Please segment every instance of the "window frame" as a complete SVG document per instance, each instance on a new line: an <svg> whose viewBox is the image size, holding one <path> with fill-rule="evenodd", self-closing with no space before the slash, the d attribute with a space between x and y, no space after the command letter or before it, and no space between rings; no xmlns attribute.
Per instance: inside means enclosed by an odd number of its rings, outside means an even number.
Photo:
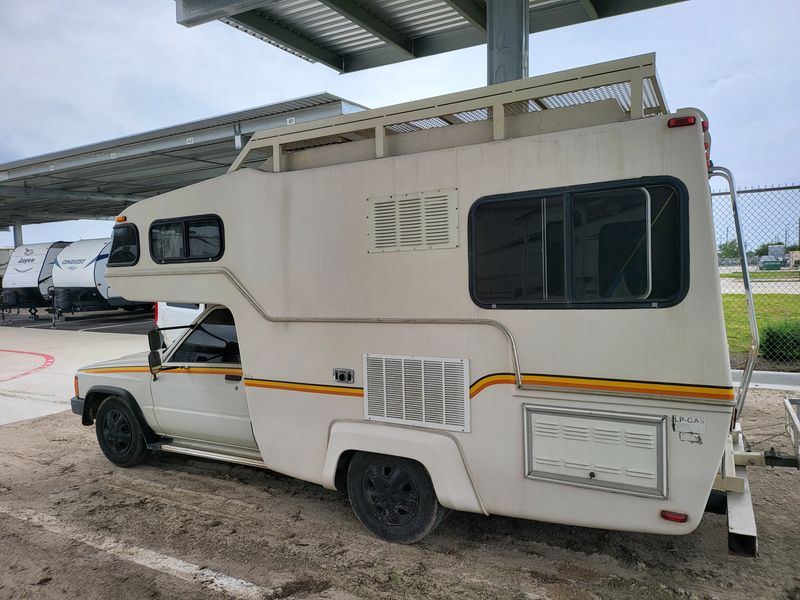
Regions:
<svg viewBox="0 0 800 600"><path fill-rule="evenodd" d="M137 226L133 223L129 222L121 222L115 224L112 229L111 247L109 250L109 259L106 264L107 268L125 267L134 266L138 263L141 256L141 243ZM132 228L136 240L137 252L136 258L133 262L118 263L120 262L111 263L110 260L113 255L113 250L114 246L113 244L114 238L113 231L125 228Z"/></svg>
<svg viewBox="0 0 800 600"><path fill-rule="evenodd" d="M188 263L195 262L204 263L211 262L215 262L221 259L225 251L225 243L224 226L223 221L219 215L215 214L202 214L160 219L151 222L148 231L148 247L151 259L158 264ZM189 251L189 235L188 224L193 221L210 220L215 220L219 228L220 238L220 246L219 253L213 257L194 257L189 256L182 258L160 259L156 258L153 252L152 235L154 226L178 223L182 223L183 237L187 254Z"/></svg>
<svg viewBox="0 0 800 600"><path fill-rule="evenodd" d="M675 306L684 300L689 291L689 237L688 190L681 180L672 176L649 176L638 178L532 190L484 196L474 202L468 213L468 287L471 301L480 308L493 310L566 309L624 309L667 308ZM573 226L572 199L575 194L621 189L654 187L659 185L672 187L677 192L678 232L678 268L679 284L676 293L669 298L656 300L645 298L615 299L596 301L569 300L573 297L572 280L573 276L572 235ZM564 214L564 248L565 294L568 299L564 301L542 301L503 304L483 302L478 298L476 288L477 277L476 224L476 212L486 204L560 196L563 198ZM648 223L648 231L653 223Z"/></svg>
<svg viewBox="0 0 800 600"><path fill-rule="evenodd" d="M231 363L221 362L217 363L203 362L175 361L174 358L179 349L188 339L206 320L212 313L218 310L228 310L233 318L233 314L227 306L219 305L210 306L190 324L186 326L186 331L171 344L163 360L163 364L169 366L200 366L223 367L241 367L242 363ZM236 331L235 317L234 319L234 328ZM238 330L237 332L237 344L238 342Z"/></svg>

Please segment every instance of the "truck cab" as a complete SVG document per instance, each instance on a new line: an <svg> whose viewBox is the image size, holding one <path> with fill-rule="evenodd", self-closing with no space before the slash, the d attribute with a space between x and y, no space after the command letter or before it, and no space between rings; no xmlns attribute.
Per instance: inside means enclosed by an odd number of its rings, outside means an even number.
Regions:
<svg viewBox="0 0 800 600"><path fill-rule="evenodd" d="M142 461L148 445L135 442L137 429L150 446L169 444L178 452L182 448L193 451L207 452L228 460L262 461L253 435L244 387L236 328L231 312L223 306L211 305L169 347L158 349L163 364L155 377L148 366L148 353L144 352L87 366L77 372L72 407L86 421L97 420L99 446L109 460L124 467Z"/></svg>

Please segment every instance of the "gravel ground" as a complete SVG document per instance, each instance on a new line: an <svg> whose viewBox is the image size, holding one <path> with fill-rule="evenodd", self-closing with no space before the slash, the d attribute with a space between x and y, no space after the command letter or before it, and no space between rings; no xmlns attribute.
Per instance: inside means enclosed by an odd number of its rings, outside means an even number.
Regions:
<svg viewBox="0 0 800 600"><path fill-rule="evenodd" d="M62 599L229 598L237 584L221 589L209 575L212 571L255 584L237 596L257 598L458 598L464 600L490 598L539 599L800 598L800 524L796 509L800 495L800 473L786 469L751 469L751 483L760 535L760 557L753 559L727 555L725 517L708 514L693 535L672 537L593 530L505 518L453 513L431 537L413 546L392 545L376 539L360 526L343 495L266 471L165 454L133 469L119 469L103 459L92 429L81 427L75 415L63 413L0 428L0 598ZM746 410L745 433L753 447L789 450L782 426L781 391L754 390ZM143 558L158 553L176 559L160 570L143 565ZM189 564L196 572L176 576L182 565Z"/></svg>

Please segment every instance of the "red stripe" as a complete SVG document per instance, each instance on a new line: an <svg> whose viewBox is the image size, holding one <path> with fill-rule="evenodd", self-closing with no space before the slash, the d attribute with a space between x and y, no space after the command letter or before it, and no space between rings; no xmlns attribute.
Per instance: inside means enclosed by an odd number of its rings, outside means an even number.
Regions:
<svg viewBox="0 0 800 600"><path fill-rule="evenodd" d="M20 378L51 366L55 362L55 358L50 355L41 353L26 351L12 350L0 349L0 352L4 352L27 355L36 356L43 359L43 363L40 365L30 370L0 379L0 382L8 381Z"/></svg>

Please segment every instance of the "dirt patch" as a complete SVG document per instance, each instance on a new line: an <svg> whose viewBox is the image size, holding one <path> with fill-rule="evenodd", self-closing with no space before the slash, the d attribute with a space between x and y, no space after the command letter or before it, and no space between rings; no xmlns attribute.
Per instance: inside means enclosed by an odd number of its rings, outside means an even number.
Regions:
<svg viewBox="0 0 800 600"><path fill-rule="evenodd" d="M697 530L688 536L672 537L579 528L505 518L453 513L427 540L408 547L379 541L360 526L343 495L272 472L165 454L133 469L119 469L106 461L97 447L92 430L81 426L74 415L65 413L0 428L0 599L109 598L172 598L213 599L231 597L202 577L181 579L125 559L123 550L114 555L19 518L19 514L45 515L65 528L186 561L204 572L211 571L256 584L266 598L368 598L551 599L800 598L800 575L795 564L800 553L800 522L795 513L800 495L800 473L791 470L751 469L751 483L760 536L761 557L750 559L727 555L725 517L706 515ZM781 391L753 390L746 407L744 422L747 441L755 448L789 449L782 431Z"/></svg>
<svg viewBox="0 0 800 600"><path fill-rule="evenodd" d="M755 370L766 371L795 372L800 372L800 361L779 361L769 360L759 355L756 360ZM731 369L744 369L748 357L747 353L730 354Z"/></svg>

